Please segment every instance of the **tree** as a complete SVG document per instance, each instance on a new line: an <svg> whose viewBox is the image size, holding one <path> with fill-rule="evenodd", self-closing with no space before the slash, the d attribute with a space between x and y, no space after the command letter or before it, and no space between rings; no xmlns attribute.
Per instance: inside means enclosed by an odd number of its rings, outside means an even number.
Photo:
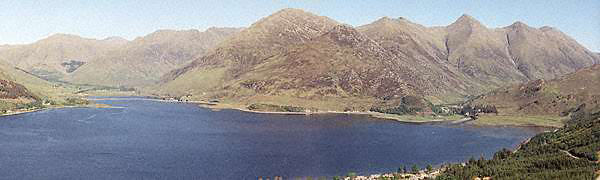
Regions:
<svg viewBox="0 0 600 180"><path fill-rule="evenodd" d="M349 172L347 176L348 177L351 179L355 179L357 175L357 173L353 172Z"/></svg>
<svg viewBox="0 0 600 180"><path fill-rule="evenodd" d="M415 172L415 174L419 172L420 170L419 166L415 164L413 164L411 169L414 174Z"/></svg>
<svg viewBox="0 0 600 180"><path fill-rule="evenodd" d="M399 167L401 168L398 168L397 173L406 173L406 166L402 165L402 166Z"/></svg>
<svg viewBox="0 0 600 180"><path fill-rule="evenodd" d="M432 165L430 164L428 164L426 168L428 173L431 173L433 169Z"/></svg>

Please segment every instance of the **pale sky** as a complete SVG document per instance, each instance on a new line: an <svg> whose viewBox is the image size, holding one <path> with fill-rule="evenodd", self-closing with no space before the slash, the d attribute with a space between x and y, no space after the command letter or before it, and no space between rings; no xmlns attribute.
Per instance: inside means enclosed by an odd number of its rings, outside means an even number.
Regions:
<svg viewBox="0 0 600 180"><path fill-rule="evenodd" d="M112 36L120 36L130 40L136 37L145 35L160 29L205 29L209 27L246 27L261 18L287 7L298 8L321 15L330 17L340 22L356 26L366 24L384 16L395 18L404 17L414 22L428 26L437 25L448 25L465 13L474 17L489 27L501 27L509 25L518 20L537 28L546 25L555 27L574 38L592 51L600 52L600 0L539 0L517 1L493 0L379 0L375 1L357 0L293 0L289 1L253 0L179 0L175 1L159 0L3 0L0 4L0 44L14 44L31 43L55 33L63 33L79 35L84 37L101 39Z"/></svg>

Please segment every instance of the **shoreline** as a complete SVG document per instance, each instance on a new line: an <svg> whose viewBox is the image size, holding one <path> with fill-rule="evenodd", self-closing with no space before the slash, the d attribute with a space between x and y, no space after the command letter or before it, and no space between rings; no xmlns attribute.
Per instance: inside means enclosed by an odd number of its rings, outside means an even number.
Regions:
<svg viewBox="0 0 600 180"><path fill-rule="evenodd" d="M211 103L194 101L189 102L181 102L184 103L190 103L197 104L201 107L206 108L217 111L225 109L234 110L245 112L261 114L291 115L313 115L336 114L359 115L366 115L372 118L380 119L385 120L391 120L400 122L405 123L424 124L429 123L439 123L446 122L454 124L458 124L468 122L473 119L466 120L465 118L457 120L440 119L436 119L423 121L403 119L399 115L379 113L380 112L358 112L356 111L352 112L330 111L304 112L287 112L265 111L260 111L252 110L245 108L228 104Z"/></svg>
<svg viewBox="0 0 600 180"><path fill-rule="evenodd" d="M77 106L79 105L73 106L58 106L46 107L37 109L21 111L16 111L8 113L2 114L0 114L0 117L6 117L24 114L28 113L32 113L46 110L50 110L68 108L122 108L120 107L115 107L110 105L104 104L86 104L88 105L83 105Z"/></svg>
<svg viewBox="0 0 600 180"><path fill-rule="evenodd" d="M494 124L478 123L476 119L466 117L459 119L455 120L443 119L444 118L421 121L405 119L399 115L379 113L380 112L350 112L330 111L308 112L283 112L261 111L249 110L249 109L231 104L216 103L212 103L203 101L190 101L186 102L180 101L158 100L161 101L171 102L186 103L196 104L201 107L217 111L226 109L252 113L265 114L288 115L309 115L332 114L364 115L366 115L372 118L395 121L403 123L420 124L430 124L445 123L453 125L462 124L467 124L475 126L488 127L512 127L535 128L550 128L555 129L561 127L555 126L550 126L534 124ZM418 115L407 115L409 116L418 117Z"/></svg>
<svg viewBox="0 0 600 180"><path fill-rule="evenodd" d="M215 111L226 110L224 109L232 110L236 110L244 112L262 114L287 115L313 115L336 114L359 115L366 115L369 117L384 120L389 120L403 123L420 124L434 124L438 123L457 124L469 124L474 126L491 127L513 127L536 128L561 128L557 126L550 126L535 124L493 124L479 123L474 119L466 117L459 119L448 119L440 118L428 120L412 120L404 118L400 115L379 113L380 112L358 112L356 111L352 112L330 111L304 112L288 112L266 111L261 111L251 110L237 104L222 103L203 101L189 101L167 100L152 96L133 96L131 97L121 98L117 97L91 98L84 98L91 101L104 100L144 100L171 103L179 103L194 104L200 107L209 109ZM407 115L405 116L420 117L417 115Z"/></svg>

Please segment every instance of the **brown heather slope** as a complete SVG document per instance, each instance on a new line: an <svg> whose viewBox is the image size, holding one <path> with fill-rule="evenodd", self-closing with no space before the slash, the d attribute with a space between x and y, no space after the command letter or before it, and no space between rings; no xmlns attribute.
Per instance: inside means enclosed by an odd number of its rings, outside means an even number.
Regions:
<svg viewBox="0 0 600 180"><path fill-rule="evenodd" d="M444 27L426 27L401 19L383 18L373 23L355 29L348 26L341 26L333 20L296 9L285 9L261 20L221 44L205 56L197 59L185 67L172 71L163 77L159 93L175 96L185 96L196 100L207 99L218 99L242 104L265 103L311 107L326 109L362 109L380 104L392 105L400 103L404 96L423 97L435 103L456 102L470 95L480 94L500 87L539 78L553 78L596 63L600 58L558 31L547 27L537 29L518 23L503 28L489 29L470 16L464 15L451 25Z"/></svg>
<svg viewBox="0 0 600 180"><path fill-rule="evenodd" d="M226 98L240 99L248 103L256 102L283 103L287 100L296 98L313 101L318 104L313 106L293 101L287 102L291 105L340 111L344 109L366 111L374 104L386 104L397 101L404 96L423 96L423 89L419 89L413 84L423 83L424 79L416 75L406 61L383 49L374 42L351 27L343 25L338 25L328 32L305 43L290 47L286 53L274 56L265 60L262 64L255 66L249 71L226 83L220 93L227 92ZM328 101L338 102L341 104L321 106L317 105Z"/></svg>
<svg viewBox="0 0 600 180"><path fill-rule="evenodd" d="M362 109L379 104L398 104L404 96L423 97L435 103L457 102L470 95L480 94L500 87L540 78L553 78L596 63L600 58L555 29L545 27L537 29L518 23L502 28L489 29L470 16L464 15L451 25L444 27L425 27L403 19L382 18L370 24L356 28L341 26L333 20L296 9L285 9L261 20L221 44L205 56L197 59L185 67L172 71L163 77L159 93L196 99L218 99L244 104L267 103L336 109Z"/></svg>
<svg viewBox="0 0 600 180"><path fill-rule="evenodd" d="M231 35L240 31L238 28L210 28L203 32L196 30L175 31L173 30L160 30L143 37L138 38L128 43L118 50L106 54L98 57L93 61L83 66L65 79L67 81L79 84L88 84L112 86L127 86L129 87L153 84L163 75L168 72L189 62L195 58L203 55L210 49Z"/></svg>
<svg viewBox="0 0 600 180"><path fill-rule="evenodd" d="M31 99L36 99L37 97L30 92L27 88L20 84L13 82L10 76L6 75L2 72L0 72L0 99L16 99L20 98Z"/></svg>
<svg viewBox="0 0 600 180"><path fill-rule="evenodd" d="M600 65L595 65L590 67L584 68L566 76L552 80L537 80L505 88L499 89L471 100L469 104L476 105L495 105L498 109L499 113L505 115L536 115L559 116L565 116L579 108L589 109L600 108Z"/></svg>

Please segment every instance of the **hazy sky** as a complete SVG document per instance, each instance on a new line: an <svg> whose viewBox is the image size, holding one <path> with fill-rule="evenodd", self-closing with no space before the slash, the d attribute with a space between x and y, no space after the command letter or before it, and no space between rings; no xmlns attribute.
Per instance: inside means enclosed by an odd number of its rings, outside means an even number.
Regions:
<svg viewBox="0 0 600 180"><path fill-rule="evenodd" d="M150 33L158 29L205 29L212 26L225 27L246 27L261 18L287 7L300 8L321 15L328 16L338 21L356 26L366 24L384 16L393 17L404 17L414 22L425 25L448 25L464 13L471 15L489 27L500 27L509 25L518 20L535 27L547 25L557 28L571 36L591 50L600 52L600 0L538 0L516 1L494 0L434 0L430 1L418 0L297 0L290 1L252 0L181 0L177 1L159 0L1 0L0 5L0 44L30 43L56 33L69 33L91 38L103 38L111 36L119 36L130 39Z"/></svg>

